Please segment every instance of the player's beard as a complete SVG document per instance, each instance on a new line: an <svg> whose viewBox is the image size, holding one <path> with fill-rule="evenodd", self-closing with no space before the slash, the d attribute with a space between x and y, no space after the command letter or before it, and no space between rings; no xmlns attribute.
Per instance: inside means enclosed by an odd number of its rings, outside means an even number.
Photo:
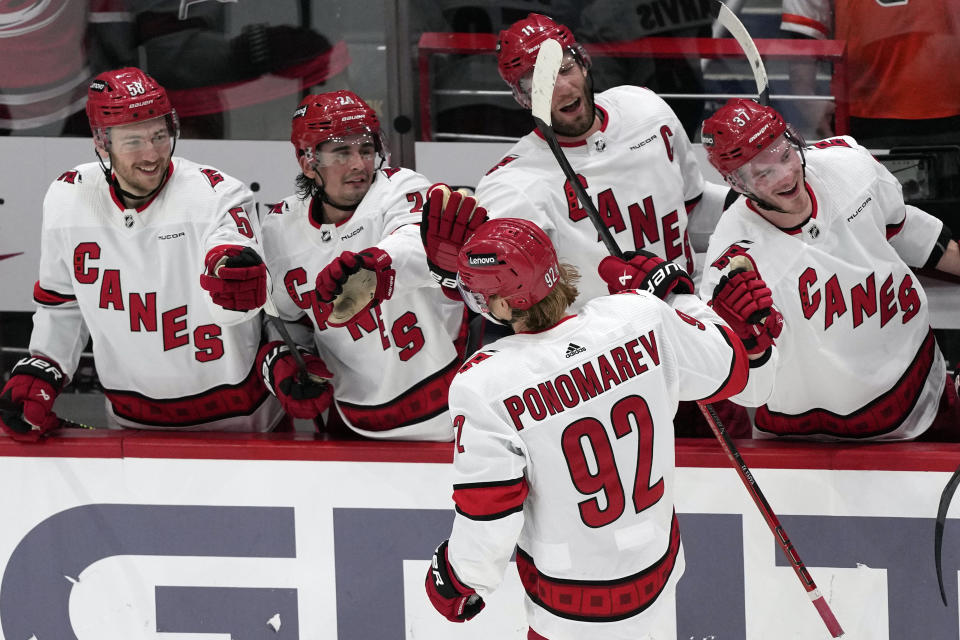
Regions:
<svg viewBox="0 0 960 640"><path fill-rule="evenodd" d="M582 98L585 104L585 108L583 114L572 122L567 123L563 123L555 119L553 126L554 133L559 136L571 138L576 138L582 136L592 127L596 117L596 113L593 88L592 87L592 76L588 73L585 81Z"/></svg>

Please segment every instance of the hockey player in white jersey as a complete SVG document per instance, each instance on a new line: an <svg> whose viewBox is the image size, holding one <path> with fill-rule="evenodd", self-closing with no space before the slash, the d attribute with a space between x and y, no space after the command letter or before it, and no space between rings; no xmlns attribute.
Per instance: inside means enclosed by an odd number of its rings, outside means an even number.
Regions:
<svg viewBox="0 0 960 640"><path fill-rule="evenodd" d="M1 395L3 430L16 438L34 440L60 423L52 408L56 396L75 371L82 351L91 337L96 368L107 399L109 426L152 429L270 431L284 418L281 407L267 391L254 367L262 329L258 311L266 298L266 270L259 256L258 231L251 191L225 173L172 155L178 133L177 117L163 88L139 69L127 68L99 74L89 86L87 108L98 160L66 171L51 185L44 199L40 273L33 293L37 306L28 357L17 363Z"/></svg>
<svg viewBox="0 0 960 640"><path fill-rule="evenodd" d="M457 513L449 540L438 546L424 584L433 606L452 622L468 621L485 606L483 599L498 587L514 549L525 598L530 639L595 640L675 637L673 590L684 569L684 558L674 506L674 442L672 420L680 400L712 402L742 390L748 371L748 357L740 340L693 292L693 280L677 266L646 252L627 261L609 256L600 267L610 286L623 292L591 299L574 314L569 310L577 295L577 268L559 261L547 234L527 220L506 218L487 221L464 245L459 255L459 280L467 305L497 321L511 324L516 332L479 350L461 368L450 388L450 408L456 433L454 498Z"/></svg>
<svg viewBox="0 0 960 640"><path fill-rule="evenodd" d="M777 348L768 358L753 362L747 388L732 400L756 408L754 436L789 436L836 440L903 440L918 437L958 439L955 389L946 380L945 364L930 326L928 301L912 267L928 267L960 275L960 252L948 229L937 218L904 203L900 183L855 140L844 135L805 146L776 110L745 99L732 99L704 123L702 136L709 160L734 188L745 195L723 215L710 242L700 295L709 297L718 283L730 278L746 286L755 272L762 275L784 320ZM730 260L745 255L754 269L730 276Z"/></svg>
<svg viewBox="0 0 960 640"><path fill-rule="evenodd" d="M712 229L728 195L737 196L726 187L705 182L682 124L669 106L650 89L622 85L594 95L590 73L591 59L567 27L546 16L532 13L499 34L497 53L498 69L518 103L529 110L532 74L540 44L550 38L558 41L566 50L553 95L551 123L569 161L620 247L625 250L644 249L678 264L689 273L694 273L693 249L688 232L688 220L699 220ZM583 276L575 310L594 297L607 294L607 286L596 273L596 265L608 253L541 134L536 129L521 139L478 183L476 195L492 217L520 217L530 219L547 232L562 259L578 267Z"/></svg>
<svg viewBox="0 0 960 640"><path fill-rule="evenodd" d="M277 284L272 295L282 319L288 321L312 372L330 380L326 385L299 384L292 355L281 342L269 343L262 354L264 376L289 413L300 418L315 418L328 408L333 397L340 418L355 433L371 438L450 441L453 437L447 406L447 388L463 359L466 341L466 315L463 302L446 298L428 270L418 224L427 201L428 179L410 170L385 166L386 153L376 113L359 96L347 90L305 97L293 115L291 137L302 173L298 179L299 193L269 207L263 224L264 246L269 271ZM371 276L363 302L342 318L335 308L353 274ZM302 319L310 329L294 323Z"/></svg>
<svg viewBox="0 0 960 640"><path fill-rule="evenodd" d="M730 188L704 181L691 144L678 117L663 100L647 88L620 86L595 94L589 70L592 60L568 28L544 15L532 13L500 33L497 52L498 70L521 106L529 109L532 74L540 44L549 38L559 41L565 52L552 97L551 123L565 154L615 240L623 250L644 249L675 263L694 275L694 250L706 250L706 238L725 206L737 196ZM505 157L480 180L475 194L491 217L521 217L533 221L549 235L561 259L577 267L582 275L575 311L592 298L607 294L607 286L598 275L595 267L608 253L540 132L535 129L511 148ZM677 434L712 437L698 408L686 402L677 414ZM724 401L716 406L734 437L749 437L750 425L745 410ZM702 242L695 246L690 238L695 226Z"/></svg>

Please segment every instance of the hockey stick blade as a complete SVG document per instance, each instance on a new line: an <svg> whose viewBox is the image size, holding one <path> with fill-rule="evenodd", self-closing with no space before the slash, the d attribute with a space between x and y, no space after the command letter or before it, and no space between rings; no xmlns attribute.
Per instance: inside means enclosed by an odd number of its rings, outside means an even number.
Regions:
<svg viewBox="0 0 960 640"><path fill-rule="evenodd" d="M762 59L754 41L745 27L733 11L719 0L715 0L714 10L716 11L716 19L736 40L745 54L755 79L759 103L764 106L769 106L769 86L768 79Z"/></svg>
<svg viewBox="0 0 960 640"><path fill-rule="evenodd" d="M562 150L552 127L552 118L551 114L553 94L563 55L562 47L556 40L548 39L542 43L539 49L533 72L531 92L531 111L537 128L546 141L553 154L608 251L613 256L622 257L622 252L607 227L602 221L596 208Z"/></svg>
<svg viewBox="0 0 960 640"><path fill-rule="evenodd" d="M947 600L944 586L942 568L942 548L945 523L948 510L953 497L960 485L960 467L958 467L949 480L942 493L935 523L934 551L936 572L941 596L944 605L949 606Z"/></svg>

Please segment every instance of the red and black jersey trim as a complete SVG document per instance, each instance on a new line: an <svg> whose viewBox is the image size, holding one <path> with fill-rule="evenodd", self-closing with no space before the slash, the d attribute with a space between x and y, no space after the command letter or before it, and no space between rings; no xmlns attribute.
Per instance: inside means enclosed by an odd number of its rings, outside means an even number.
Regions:
<svg viewBox="0 0 960 640"><path fill-rule="evenodd" d="M554 578L542 573L536 568L533 558L518 547L516 553L517 570L525 590L533 602L553 614L566 619L590 622L610 622L626 619L642 612L655 602L665 587L674 569L680 548L680 535L678 522L675 513L671 525L668 548L660 559L646 569L633 575L610 581L584 581Z"/></svg>
<svg viewBox="0 0 960 640"><path fill-rule="evenodd" d="M749 358L742 342L729 328L719 325L713 325L721 334L733 351L730 367L727 377L715 392L699 402L710 403L725 399L740 392L745 388L749 373Z"/></svg>
<svg viewBox="0 0 960 640"><path fill-rule="evenodd" d="M35 302L44 306L58 306L76 301L76 295L62 294L51 290L45 289L40 285L38 280L34 287L33 297Z"/></svg>
<svg viewBox="0 0 960 640"><path fill-rule="evenodd" d="M459 334L453 344L457 353L452 361L441 370L415 384L402 394L380 405L362 405L336 400L337 405L342 415L356 428L369 431L382 432L423 422L441 414L448 409L448 389L463 362L466 346L468 325L465 311Z"/></svg>
<svg viewBox="0 0 960 640"><path fill-rule="evenodd" d="M906 220L906 216L903 217L905 218L898 223L894 224L889 224L885 226L886 239L889 240L894 237L898 235L902 230L904 226Z"/></svg>
<svg viewBox="0 0 960 640"><path fill-rule="evenodd" d="M448 409L448 389L462 362L462 356L458 354L452 361L441 370L421 381L400 395L380 405L361 405L338 400L337 404L344 417L356 428L371 431L387 431L425 421L441 414Z"/></svg>
<svg viewBox="0 0 960 640"><path fill-rule="evenodd" d="M755 417L755 425L758 430L777 435L828 435L849 438L870 438L894 431L912 411L916 405L928 379L932 366L936 359L936 343L932 328L905 372L892 388L865 406L847 415L840 415L824 409L814 409L795 415L773 412L764 405L758 408Z"/></svg>
<svg viewBox="0 0 960 640"><path fill-rule="evenodd" d="M245 379L238 384L228 384L217 386L195 395L169 399L154 399L132 391L104 389L104 393L111 403L114 412L118 417L145 425L161 427L181 427L229 418L252 415L270 395L263 383L255 364Z"/></svg>
<svg viewBox="0 0 960 640"><path fill-rule="evenodd" d="M522 510L524 501L529 493L529 487L525 477L515 479L493 482L462 484L454 485L454 498L457 512L472 520L485 521L499 519Z"/></svg>

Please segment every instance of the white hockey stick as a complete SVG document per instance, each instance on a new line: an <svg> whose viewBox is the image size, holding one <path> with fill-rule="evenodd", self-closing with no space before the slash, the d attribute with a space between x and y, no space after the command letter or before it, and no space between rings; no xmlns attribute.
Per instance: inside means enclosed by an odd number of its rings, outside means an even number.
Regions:
<svg viewBox="0 0 960 640"><path fill-rule="evenodd" d="M715 0L716 19L736 40L745 54L753 73L757 89L759 103L764 106L769 106L769 86L767 74L759 52L751 36L734 12L729 9L721 0Z"/></svg>
<svg viewBox="0 0 960 640"><path fill-rule="evenodd" d="M553 93L563 54L562 48L558 42L551 39L541 44L533 72L531 95L531 111L537 127L544 138L594 226L611 255L622 258L622 252L585 191L560 146L552 127L552 117L551 113ZM832 637L843 637L843 631L828 604L821 594L786 533L712 406L707 403L697 403L710 427L768 525L775 539L788 559ZM739 20L731 13L744 34L752 42ZM759 68L766 83L766 76L761 63Z"/></svg>

